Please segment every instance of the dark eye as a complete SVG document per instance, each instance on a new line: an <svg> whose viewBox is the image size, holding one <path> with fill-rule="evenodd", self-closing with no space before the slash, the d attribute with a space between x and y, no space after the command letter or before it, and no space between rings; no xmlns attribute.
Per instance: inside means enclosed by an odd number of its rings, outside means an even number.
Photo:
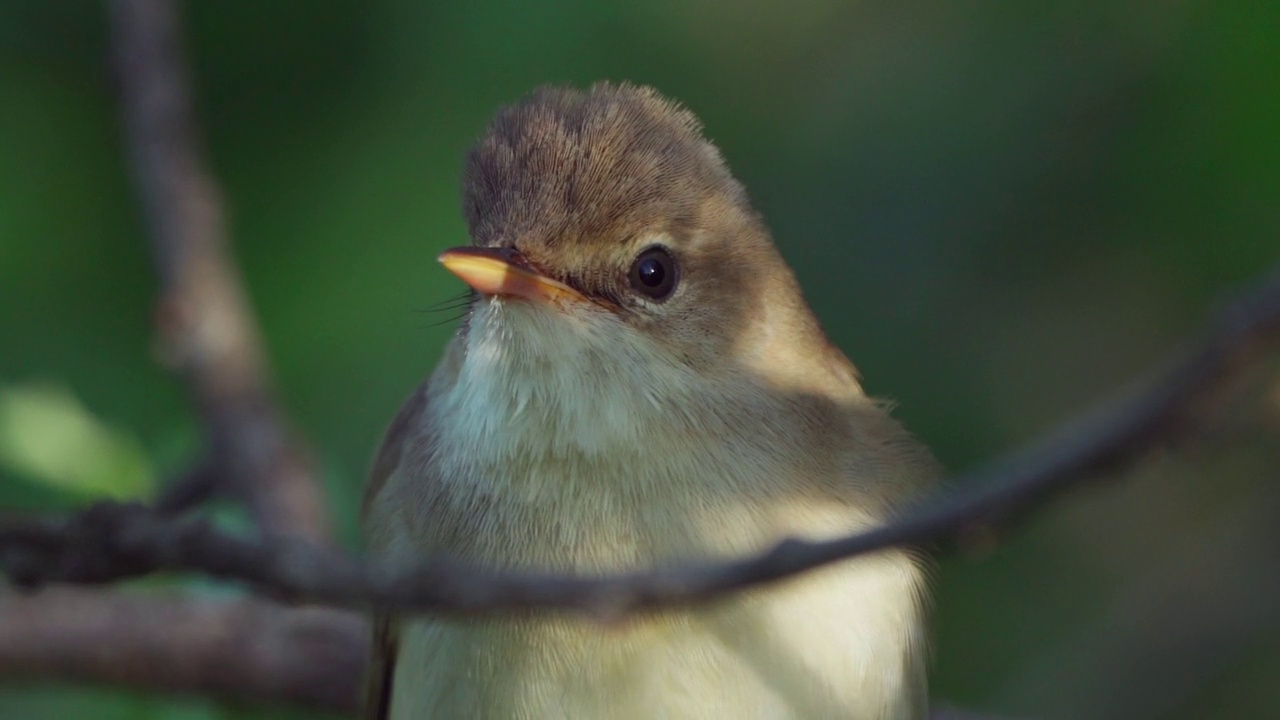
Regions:
<svg viewBox="0 0 1280 720"><path fill-rule="evenodd" d="M629 272L629 276L632 287L638 292L654 300L663 301L672 293L676 285L678 272L675 260L667 249L661 246L652 246L641 252L633 263Z"/></svg>

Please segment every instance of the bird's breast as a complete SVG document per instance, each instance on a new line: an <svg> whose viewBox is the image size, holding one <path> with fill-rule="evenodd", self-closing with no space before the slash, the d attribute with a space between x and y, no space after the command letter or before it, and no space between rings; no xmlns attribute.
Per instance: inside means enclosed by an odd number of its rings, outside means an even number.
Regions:
<svg viewBox="0 0 1280 720"><path fill-rule="evenodd" d="M445 555L492 568L593 573L639 570L678 561L733 558L764 549L785 536L824 538L866 527L875 521L858 504L813 491L826 461L786 434L790 419L724 395L623 340L605 344L575 335L523 334L514 339L498 324L473 323L465 355L433 389L425 421L433 428L392 474L383 509L398 527L381 551L409 560ZM703 608L667 612L604 628L585 618L536 615L460 621L429 619L408 620L401 631L393 717L594 718L760 718L825 717L915 718L921 705L920 573L910 558L889 552Z"/></svg>

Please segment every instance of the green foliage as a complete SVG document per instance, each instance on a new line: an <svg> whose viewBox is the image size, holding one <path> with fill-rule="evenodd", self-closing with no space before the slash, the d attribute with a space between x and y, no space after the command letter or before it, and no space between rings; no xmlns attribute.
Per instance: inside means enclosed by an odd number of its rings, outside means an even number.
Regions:
<svg viewBox="0 0 1280 720"><path fill-rule="evenodd" d="M64 386L32 385L0 386L0 465L35 482L44 483L87 500L97 498L130 499L148 497L153 489L153 471L145 453L136 439L122 430L109 427L90 414Z"/></svg>
<svg viewBox="0 0 1280 720"><path fill-rule="evenodd" d="M623 79L653 84L697 111L763 212L830 335L861 368L871 392L898 400L899 416L958 470L1034 434L1150 364L1200 321L1215 295L1256 274L1280 255L1280 94L1273 90L1280 65L1280 4L1120 0L962 3L734 2L647 0L632 3L378 0L185 3L199 103L213 167L223 185L238 254L287 409L319 450L334 517L351 540L362 473L395 406L433 365L452 327L424 309L461 289L432 260L441 249L467 241L456 194L462 156L495 108L541 83ZM63 508L99 495L136 496L150 493L156 466L170 470L199 449L187 400L150 357L153 278L116 121L101 3L4 0L0 10L0 507ZM1175 563L1214 521L1229 525L1248 493L1274 486L1274 458L1230 467L1154 476L1127 490L1109 487L1047 513L984 562L948 562L939 573L935 689L939 697L1015 716L1090 717L1079 685L1043 681L1066 672L1066 658L1156 568ZM113 690L0 688L0 718L273 718L208 701L142 697ZM1160 717L1272 717L1276 643L1223 666L1192 703Z"/></svg>

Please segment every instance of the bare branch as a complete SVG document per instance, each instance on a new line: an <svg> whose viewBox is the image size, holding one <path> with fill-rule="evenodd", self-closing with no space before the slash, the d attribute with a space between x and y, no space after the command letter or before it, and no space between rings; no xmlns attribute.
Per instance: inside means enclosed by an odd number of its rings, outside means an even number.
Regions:
<svg viewBox="0 0 1280 720"><path fill-rule="evenodd" d="M497 574L443 560L416 569L369 564L316 544L327 536L323 504L305 456L276 406L258 330L228 251L229 245L218 189L204 164L173 3L169 0L111 0L112 35L120 81L123 117L161 285L156 317L162 354L184 378L209 436L209 459L169 488L154 506L100 504L73 518L0 522L0 566L18 584L101 583L160 571L195 572L248 583L278 597L350 608L466 615L505 610L562 609L604 617L699 601L774 581L835 561L895 546L937 544L947 549L1010 527L1024 515L1084 480L1127 468L1157 445L1177 443L1195 426L1198 408L1236 366L1251 359L1263 342L1280 334L1280 270L1259 290L1227 309L1201 340L1159 376L991 468L951 482L964 493L870 532L825 542L789 540L758 556L730 563L698 563L602 578L533 574ZM345 713L353 711L369 638L365 622L353 613L323 608L286 609L261 600L217 601L180 596L59 589L30 596L0 594L0 675L76 679L280 703ZM241 498L251 507L261 532L251 539L232 535L201 521L175 518L220 490Z"/></svg>
<svg viewBox="0 0 1280 720"><path fill-rule="evenodd" d="M110 3L113 41L124 123L134 172L149 228L160 288L156 317L162 354L184 377L210 438L209 456L219 460L217 476L232 485L225 489L246 500L262 527L322 541L328 532L323 503L305 456L275 407L258 331L236 270L227 257L228 242L218 189L201 158L199 136L173 3L168 0L114 0Z"/></svg>
<svg viewBox="0 0 1280 720"><path fill-rule="evenodd" d="M0 595L0 678L10 681L56 680L108 684L146 690L209 696L222 699L354 716L358 710L360 680L368 657L370 634L366 619L351 612L318 608L288 608L253 599L222 601L175 594L162 595L50 588L29 596ZM940 708L933 713L934 720L996 720Z"/></svg>
<svg viewBox="0 0 1280 720"><path fill-rule="evenodd" d="M1195 427L1198 409L1225 377L1258 355L1262 344L1280 334L1280 268L1264 284L1225 309L1207 332L1161 375L992 467L949 483L963 494L871 531L825 542L787 540L759 556L726 563L695 563L598 578L551 574L493 573L440 559L418 568L392 568L377 563L363 564L348 555L287 538L242 539L200 522L173 522L142 506L103 504L69 520L30 520L0 526L0 562L18 582L104 582L163 570L194 572L247 582L280 597L341 607L464 615L519 609L562 609L611 618L624 613L703 601L791 576L829 563L891 547L937 544L947 548L1010 526L1028 512L1082 481L1129 467L1157 445L1176 443Z"/></svg>
<svg viewBox="0 0 1280 720"><path fill-rule="evenodd" d="M51 589L26 597L0 593L0 678L26 680L55 679L113 684L144 689L186 693L352 714L356 711L360 679L367 659L369 632L366 621L354 613L320 608L289 609L258 600L221 601L169 594Z"/></svg>

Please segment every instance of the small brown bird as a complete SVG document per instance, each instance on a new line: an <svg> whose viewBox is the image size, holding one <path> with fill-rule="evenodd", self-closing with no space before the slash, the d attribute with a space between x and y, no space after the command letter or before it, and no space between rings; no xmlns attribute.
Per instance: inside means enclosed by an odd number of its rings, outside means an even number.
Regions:
<svg viewBox="0 0 1280 720"><path fill-rule="evenodd" d="M648 88L600 83L585 91L548 87L501 111L467 159L462 201L473 245L445 251L440 262L476 290L469 311L435 371L399 411L377 455L366 494L364 523L370 551L397 561L447 556L494 569L594 573L645 570L675 561L740 558L791 536L822 540L877 525L926 488L936 474L933 459L861 387L854 367L825 336L759 216L692 114ZM897 550L856 559L709 604L638 617L618 629L560 614L519 614L469 620L382 616L376 624L367 718L836 718L915 720L926 716L925 574L913 553Z"/></svg>

